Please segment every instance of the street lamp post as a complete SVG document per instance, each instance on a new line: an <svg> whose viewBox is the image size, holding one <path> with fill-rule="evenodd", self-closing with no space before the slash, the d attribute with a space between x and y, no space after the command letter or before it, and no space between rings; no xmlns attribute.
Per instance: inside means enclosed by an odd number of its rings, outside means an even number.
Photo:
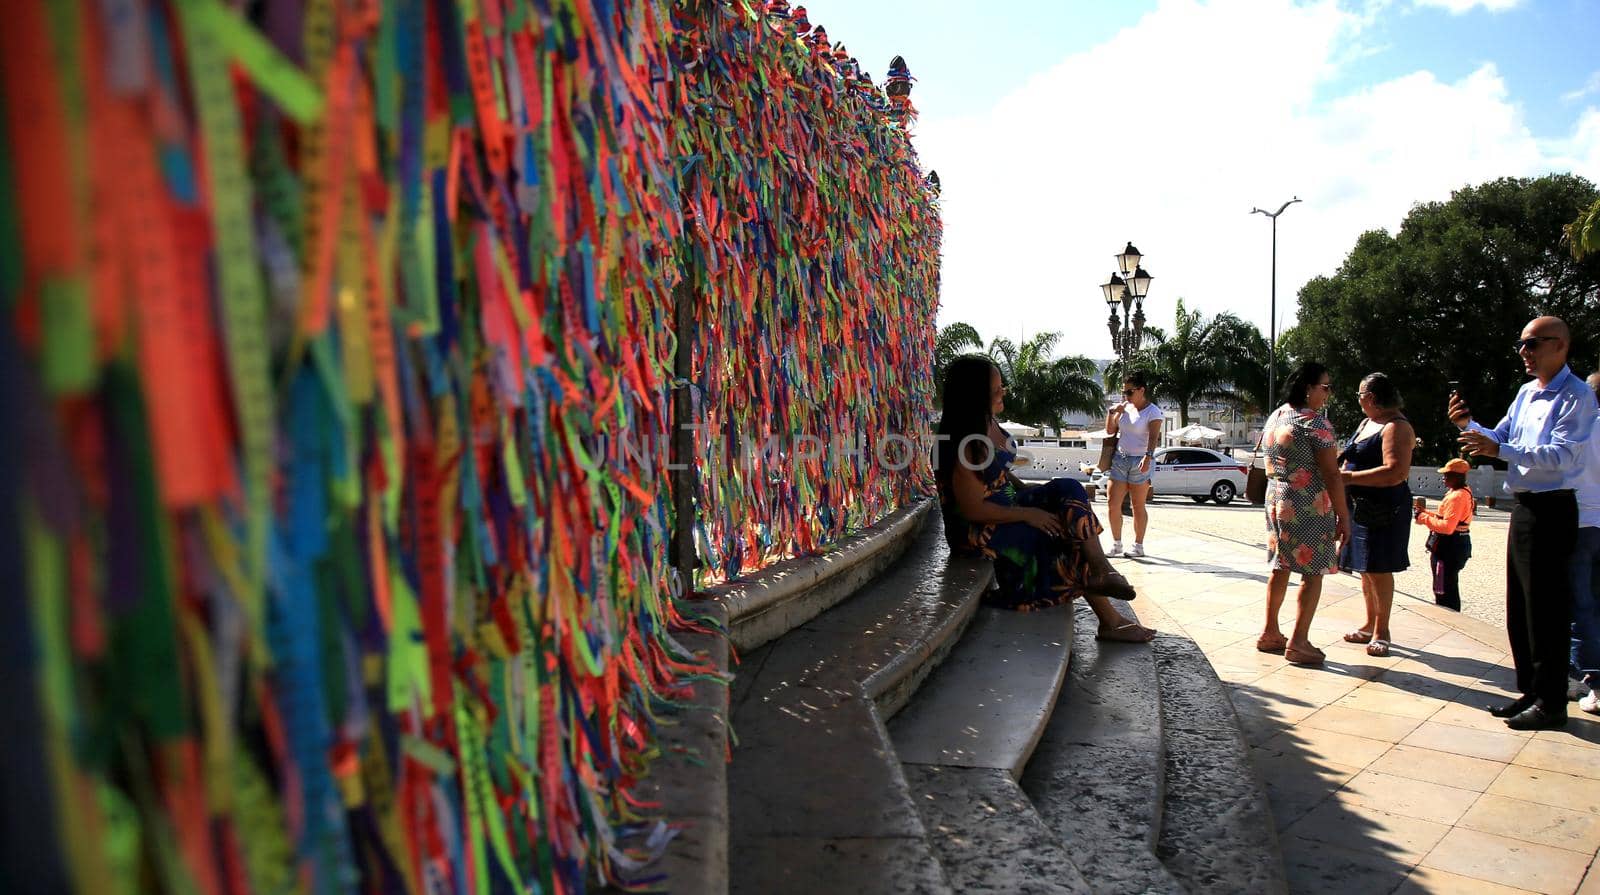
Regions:
<svg viewBox="0 0 1600 895"><path fill-rule="evenodd" d="M1126 372L1139 345L1145 320L1142 305L1153 277L1140 266L1141 254L1130 241L1122 252L1116 256L1121 274L1114 272L1106 283L1100 285L1109 311L1108 327L1117 357Z"/></svg>
<svg viewBox="0 0 1600 895"><path fill-rule="evenodd" d="M1269 388L1266 399L1269 406L1276 400L1275 379L1276 365L1275 361L1276 337L1276 225L1278 216L1282 214L1288 206L1302 201L1296 196L1282 204L1276 212L1268 212L1259 208L1252 208L1251 213L1260 213L1272 219L1272 250L1271 295L1269 313Z"/></svg>
<svg viewBox="0 0 1600 895"><path fill-rule="evenodd" d="M1116 256L1120 273L1114 272L1106 283L1100 286L1109 311L1108 326L1114 348L1124 376L1129 373L1133 356L1138 350L1145 321L1142 303L1148 292L1153 277L1140 266L1142 255L1129 241L1122 252ZM1132 515L1131 497L1125 494L1122 511L1126 515Z"/></svg>

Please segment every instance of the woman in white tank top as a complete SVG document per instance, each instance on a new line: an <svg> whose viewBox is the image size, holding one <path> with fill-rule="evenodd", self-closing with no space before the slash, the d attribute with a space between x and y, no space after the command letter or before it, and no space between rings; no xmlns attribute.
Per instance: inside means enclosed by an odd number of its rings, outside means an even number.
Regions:
<svg viewBox="0 0 1600 895"><path fill-rule="evenodd" d="M1122 504L1125 493L1131 499L1134 527L1133 544L1125 553L1133 558L1145 556L1143 543L1148 521L1146 502L1149 493L1154 450L1159 444L1164 415L1160 407L1149 400L1146 377L1142 372L1134 371L1125 376L1122 393L1123 401L1111 407L1105 426L1107 432L1118 437L1117 449L1107 474L1111 484L1108 499L1108 513L1113 542L1107 556L1123 555L1122 536Z"/></svg>

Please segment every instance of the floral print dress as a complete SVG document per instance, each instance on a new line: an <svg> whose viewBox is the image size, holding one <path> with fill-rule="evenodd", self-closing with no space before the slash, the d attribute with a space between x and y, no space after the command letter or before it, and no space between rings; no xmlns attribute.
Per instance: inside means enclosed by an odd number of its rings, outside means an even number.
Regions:
<svg viewBox="0 0 1600 895"><path fill-rule="evenodd" d="M1024 522L989 524L970 523L962 517L948 488L941 486L939 495L947 539L954 551L980 554L994 561L998 589L985 596L986 604L1019 611L1039 610L1064 603L1082 594L1091 570L1081 542L1098 537L1102 529L1090 505L1082 485L1070 479L1054 479L1047 483L1017 488L1005 473L1016 453L997 447L991 464L977 473L985 489L985 500L1007 505L1040 508L1059 515L1066 537L1055 538Z"/></svg>
<svg viewBox="0 0 1600 895"><path fill-rule="evenodd" d="M1336 521L1329 493L1316 462L1316 451L1336 445L1332 426L1324 416L1308 408L1298 409L1286 404L1275 410L1264 425L1261 445L1269 481L1266 503L1269 566L1307 575L1321 575L1336 571Z"/></svg>

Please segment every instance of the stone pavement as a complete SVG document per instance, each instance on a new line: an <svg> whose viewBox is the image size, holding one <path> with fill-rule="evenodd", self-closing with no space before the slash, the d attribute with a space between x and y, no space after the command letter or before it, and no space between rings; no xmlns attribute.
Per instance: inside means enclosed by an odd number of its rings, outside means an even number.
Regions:
<svg viewBox="0 0 1600 895"><path fill-rule="evenodd" d="M1264 553L1234 539L1208 536L1203 525L1168 527L1153 513L1145 559L1116 561L1142 594L1132 605L1147 624L1187 634L1202 648L1230 692L1276 817L1291 892L1532 892L1600 895L1600 870L1588 874L1600 843L1600 720L1576 711L1566 732L1517 733L1482 708L1507 698L1514 675L1503 630L1398 594L1392 623L1395 645L1388 658L1376 659L1340 638L1365 618L1358 579L1329 575L1311 632L1313 642L1329 653L1322 669L1297 668L1253 648L1263 622L1266 584ZM1292 628L1296 610L1293 585L1280 620L1286 633Z"/></svg>

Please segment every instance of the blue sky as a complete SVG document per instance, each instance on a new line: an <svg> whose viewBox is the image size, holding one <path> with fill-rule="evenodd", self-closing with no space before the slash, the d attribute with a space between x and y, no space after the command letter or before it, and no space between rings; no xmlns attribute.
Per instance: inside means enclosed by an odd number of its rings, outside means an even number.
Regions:
<svg viewBox="0 0 1600 895"><path fill-rule="evenodd" d="M1447 198L1451 189L1499 176L1574 171L1600 182L1600 0L992 0L988 3L892 0L816 0L804 6L880 82L891 55L904 54L918 83L912 97L921 114L915 139L924 163L943 179L946 234L941 323L965 319L988 336L1063 330L1066 350L1100 357L1110 353L1096 285L1111 271L1111 255L1130 239L1141 247L1157 280L1146 309L1153 323L1169 325L1176 297L1211 313L1230 309L1267 326L1271 229L1250 207L1274 207L1296 193L1306 200L1279 220L1279 326L1293 324L1294 294L1306 278L1333 271L1363 229L1396 228L1413 202Z"/></svg>

